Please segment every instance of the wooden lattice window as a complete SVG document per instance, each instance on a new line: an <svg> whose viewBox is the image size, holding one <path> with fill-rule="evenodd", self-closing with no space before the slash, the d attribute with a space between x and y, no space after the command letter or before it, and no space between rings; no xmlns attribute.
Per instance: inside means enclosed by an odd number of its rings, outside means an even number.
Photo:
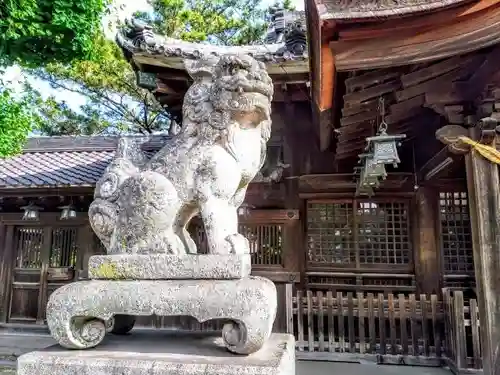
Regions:
<svg viewBox="0 0 500 375"><path fill-rule="evenodd" d="M241 223L239 226L239 233L243 234L249 241L252 263L253 265L276 266L283 266L283 241L283 225L279 224L251 224ZM206 236L202 223L198 220L194 220L189 229L192 237L198 247L198 252L202 254L206 254L208 250Z"/></svg>
<svg viewBox="0 0 500 375"><path fill-rule="evenodd" d="M283 251L282 244L282 240L283 230L282 225L276 224L239 224L239 232L247 238L249 242L252 261L252 264L257 265L279 265L279 266L283 265L283 260L282 255Z"/></svg>
<svg viewBox="0 0 500 375"><path fill-rule="evenodd" d="M36 269L41 268L42 259L41 258L42 249L44 241L44 229L40 227L15 227L15 245L17 257L16 262L16 268L29 269Z"/></svg>
<svg viewBox="0 0 500 375"><path fill-rule="evenodd" d="M356 262L356 254L352 227L353 217L353 204L350 202L326 203L311 203L308 203L307 217L308 225L308 249L309 261L315 263L338 264L347 264Z"/></svg>
<svg viewBox="0 0 500 375"><path fill-rule="evenodd" d="M311 265L346 266L350 268L367 268L378 265L385 265L389 268L394 265L407 266L412 263L412 252L410 236L408 201L381 201L349 200L351 201L332 202L312 201L308 202L307 213L308 260Z"/></svg>
<svg viewBox="0 0 500 375"><path fill-rule="evenodd" d="M474 268L472 242L471 227L467 196L467 192L441 192L439 201L441 230L441 241L443 260L443 269L445 275L474 275Z"/></svg>
<svg viewBox="0 0 500 375"><path fill-rule="evenodd" d="M402 265L409 264L412 256L408 215L408 206L406 202L396 202L391 202L378 203L368 202L359 202L357 208L356 217L358 237L359 257L360 264L398 264Z"/></svg>
<svg viewBox="0 0 500 375"><path fill-rule="evenodd" d="M52 231L52 239L51 244L49 266L54 268L63 267L72 267L76 265L77 249L77 228L73 227L66 227L64 228L57 228Z"/></svg>

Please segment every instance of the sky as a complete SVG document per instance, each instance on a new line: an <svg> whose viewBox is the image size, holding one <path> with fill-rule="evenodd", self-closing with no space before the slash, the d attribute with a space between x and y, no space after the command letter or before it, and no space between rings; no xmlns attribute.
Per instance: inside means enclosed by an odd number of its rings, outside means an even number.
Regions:
<svg viewBox="0 0 500 375"><path fill-rule="evenodd" d="M116 32L115 24L118 19L122 21L130 17L134 12L148 9L148 5L147 0L115 0L114 5L116 10L113 15L107 17L103 20L103 24L107 30L106 34L113 39ZM47 97L51 95L55 96L56 100L60 101L64 100L71 107L76 109L85 104L85 97L65 90L58 90L52 89L48 83L37 79L38 80L30 80L35 89L39 90L43 97ZM22 75L21 70L17 67L10 67L6 72L3 78L6 82L11 81L11 86L15 89L21 89L21 85ZM304 10L304 0L291 0L297 10ZM276 0L263 0L263 6L268 6L274 4ZM110 22L113 26L108 29Z"/></svg>

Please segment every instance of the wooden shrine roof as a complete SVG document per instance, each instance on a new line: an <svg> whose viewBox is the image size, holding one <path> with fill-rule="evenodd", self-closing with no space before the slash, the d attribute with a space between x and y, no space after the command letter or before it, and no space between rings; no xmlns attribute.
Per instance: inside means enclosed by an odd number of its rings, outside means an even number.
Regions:
<svg viewBox="0 0 500 375"><path fill-rule="evenodd" d="M230 53L235 54L249 54L257 60L265 63L270 74L283 74L284 70L295 73L309 72L306 33L305 12L277 10L273 17L272 25L262 43L243 46L223 46L204 43L192 43L155 34L150 26L136 20L129 21L126 26L119 31L116 38L118 44L124 51L126 56L133 61L136 66L147 65L184 71L183 58L198 59L204 56Z"/></svg>
<svg viewBox="0 0 500 375"><path fill-rule="evenodd" d="M337 21L344 20L360 20L385 17L383 18L398 17L412 15L416 13L429 12L460 5L472 1L468 0L368 0L315 0L319 13L319 18L323 20L333 19Z"/></svg>

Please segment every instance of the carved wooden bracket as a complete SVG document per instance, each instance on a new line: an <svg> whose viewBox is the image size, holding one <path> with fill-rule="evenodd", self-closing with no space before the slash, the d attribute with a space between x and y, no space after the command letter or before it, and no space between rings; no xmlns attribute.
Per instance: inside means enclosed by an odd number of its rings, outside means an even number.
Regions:
<svg viewBox="0 0 500 375"><path fill-rule="evenodd" d="M448 146L450 152L460 155L464 155L470 151L470 146L463 143L459 141L459 137L464 136L469 136L468 130L460 125L447 125L437 130L435 134L437 139L444 144Z"/></svg>
<svg viewBox="0 0 500 375"><path fill-rule="evenodd" d="M450 152L461 155L468 153L470 150L471 146L464 143L459 140L459 137L470 137L468 129L465 128L459 125L447 125L437 130L435 134L437 139L448 146ZM498 124L498 120L492 117L486 117L477 122L477 127L479 131L477 138L472 140L482 144L489 145L493 143L497 134L500 134L500 125Z"/></svg>
<svg viewBox="0 0 500 375"><path fill-rule="evenodd" d="M495 118L491 117L487 117L482 119L478 122L478 126L480 130L480 138L478 141L483 144L489 144L493 143L495 138L497 134L498 122Z"/></svg>

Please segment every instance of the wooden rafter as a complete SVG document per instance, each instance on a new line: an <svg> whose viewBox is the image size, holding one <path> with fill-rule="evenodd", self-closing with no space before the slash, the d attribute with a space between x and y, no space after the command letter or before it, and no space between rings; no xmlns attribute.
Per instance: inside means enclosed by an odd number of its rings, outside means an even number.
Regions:
<svg viewBox="0 0 500 375"><path fill-rule="evenodd" d="M340 120L340 127L336 129L336 159L350 159L362 151L365 145L364 139L374 134L379 116L378 101L380 97L385 97L386 113L385 121L389 126L390 132L405 133L410 138L421 133L421 130L436 127L436 119L441 115L454 122L464 121L463 107L447 104L443 106L434 106L426 100L428 94L439 93L441 88L450 90L453 82L465 78L484 75L479 73L480 68L485 66L485 56L483 52L458 57L454 57L434 63L387 69L378 69L355 75L346 80L346 93L344 100L343 116Z"/></svg>
<svg viewBox="0 0 500 375"><path fill-rule="evenodd" d="M465 102L473 100L484 90L486 86L491 80L500 70L498 66L498 62L500 59L500 46L496 46L488 53L483 58L481 64L467 80L454 82L441 88L441 89L426 93L426 102L430 104L447 103L456 103Z"/></svg>

